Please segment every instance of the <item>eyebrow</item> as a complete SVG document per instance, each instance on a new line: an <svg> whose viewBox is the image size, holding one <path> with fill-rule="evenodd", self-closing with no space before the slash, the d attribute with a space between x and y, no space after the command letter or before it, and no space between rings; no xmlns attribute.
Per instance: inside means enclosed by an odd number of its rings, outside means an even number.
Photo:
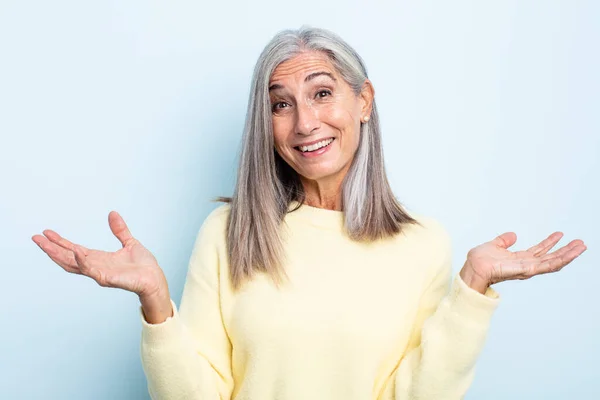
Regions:
<svg viewBox="0 0 600 400"><path fill-rule="evenodd" d="M307 82L319 76L327 76L334 81L336 81L335 77L330 73L328 72L322 71L318 71L320 72L315 72L310 74L305 78L305 82Z"/></svg>
<svg viewBox="0 0 600 400"><path fill-rule="evenodd" d="M331 73L324 71L317 71L319 72L314 72L310 74L305 77L304 81L307 82L320 76L327 76L335 82L336 78ZM282 85L278 84L274 84L269 86L269 91L282 89L284 88Z"/></svg>

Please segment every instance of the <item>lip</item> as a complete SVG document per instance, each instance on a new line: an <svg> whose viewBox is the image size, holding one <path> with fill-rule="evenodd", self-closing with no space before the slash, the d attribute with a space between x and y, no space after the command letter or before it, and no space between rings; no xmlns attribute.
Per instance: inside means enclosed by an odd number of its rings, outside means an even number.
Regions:
<svg viewBox="0 0 600 400"><path fill-rule="evenodd" d="M310 142L306 142L294 145L294 146L292 147L297 148L301 146L309 146L320 142L324 140L334 139L334 137L324 137Z"/></svg>
<svg viewBox="0 0 600 400"><path fill-rule="evenodd" d="M326 146L312 152L303 152L297 148L294 149L303 157L309 159L318 157L329 151L332 147L335 142L335 137L330 139L334 139ZM311 143L316 143L320 141L326 139L321 139L321 140Z"/></svg>

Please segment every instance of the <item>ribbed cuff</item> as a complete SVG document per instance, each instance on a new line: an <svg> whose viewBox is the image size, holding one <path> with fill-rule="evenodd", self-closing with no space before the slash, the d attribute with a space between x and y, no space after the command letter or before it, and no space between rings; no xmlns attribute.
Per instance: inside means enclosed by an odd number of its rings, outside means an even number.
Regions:
<svg viewBox="0 0 600 400"><path fill-rule="evenodd" d="M448 298L454 312L474 321L483 324L488 324L500 301L499 293L490 287L486 290L485 295L469 287L462 279L458 273L453 282Z"/></svg>
<svg viewBox="0 0 600 400"><path fill-rule="evenodd" d="M177 307L171 298L171 303L173 310L173 316L167 318L164 322L156 324L151 324L146 321L144 316L142 307L140 305L139 310L140 316L142 323L142 341L150 345L159 346L164 343L172 343L172 337L178 337L181 331L181 324Z"/></svg>

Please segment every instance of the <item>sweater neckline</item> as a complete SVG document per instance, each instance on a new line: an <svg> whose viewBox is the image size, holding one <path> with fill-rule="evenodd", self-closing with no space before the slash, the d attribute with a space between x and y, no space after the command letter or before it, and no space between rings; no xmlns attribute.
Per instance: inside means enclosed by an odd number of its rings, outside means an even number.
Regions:
<svg viewBox="0 0 600 400"><path fill-rule="evenodd" d="M287 217L296 218L302 221L310 223L310 224L322 227L336 229L343 229L344 225L344 212L315 207L306 204L302 204L297 201L293 200L289 204Z"/></svg>

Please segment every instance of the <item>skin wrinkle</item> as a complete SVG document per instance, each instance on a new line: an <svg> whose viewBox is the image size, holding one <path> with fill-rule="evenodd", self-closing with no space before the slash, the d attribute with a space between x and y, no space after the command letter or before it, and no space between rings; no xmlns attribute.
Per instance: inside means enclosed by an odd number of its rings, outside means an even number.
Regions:
<svg viewBox="0 0 600 400"><path fill-rule="evenodd" d="M342 210L342 183L356 152L359 142L361 118L369 114L374 93L370 81L366 80L361 93L357 96L349 85L339 75L327 56L321 52L306 51L278 65L271 77L269 84L269 91L273 112L273 127L275 148L278 153L299 175L305 191L307 204L316 207L337 210ZM334 137L328 152L315 158L306 158L294 148L299 144Z"/></svg>

